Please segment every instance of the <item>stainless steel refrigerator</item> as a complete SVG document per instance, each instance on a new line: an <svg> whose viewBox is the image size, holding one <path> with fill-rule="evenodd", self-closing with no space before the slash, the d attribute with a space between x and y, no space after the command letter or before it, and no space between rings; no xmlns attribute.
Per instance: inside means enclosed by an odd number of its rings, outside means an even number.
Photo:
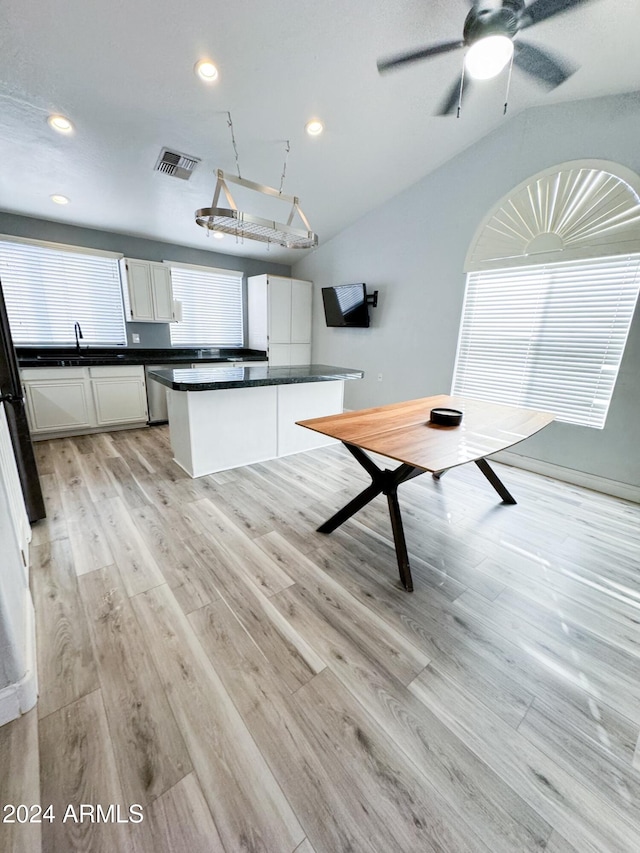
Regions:
<svg viewBox="0 0 640 853"><path fill-rule="evenodd" d="M24 397L19 374L18 362L12 339L1 283L0 284L0 402L4 403L12 443L28 517L31 523L45 517L46 513L26 414Z"/></svg>

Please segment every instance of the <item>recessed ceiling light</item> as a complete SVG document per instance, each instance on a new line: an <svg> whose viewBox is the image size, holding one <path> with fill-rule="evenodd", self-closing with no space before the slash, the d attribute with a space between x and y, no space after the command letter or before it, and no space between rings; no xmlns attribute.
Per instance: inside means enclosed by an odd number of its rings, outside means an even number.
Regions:
<svg viewBox="0 0 640 853"><path fill-rule="evenodd" d="M50 197L53 202L60 205L65 205L69 203L69 198L63 195L58 194L54 194L50 196Z"/></svg>
<svg viewBox="0 0 640 853"><path fill-rule="evenodd" d="M73 125L69 119L61 115L54 114L49 116L47 120L50 127L58 132L67 134L73 132Z"/></svg>
<svg viewBox="0 0 640 853"><path fill-rule="evenodd" d="M213 232L213 234L214 238L219 239L223 239L225 235L224 233L220 232Z"/></svg>
<svg viewBox="0 0 640 853"><path fill-rule="evenodd" d="M204 60L204 59L197 62L195 66L195 70L199 77L206 82L214 82L218 77L218 68L209 60Z"/></svg>
<svg viewBox="0 0 640 853"><path fill-rule="evenodd" d="M317 119L313 119L308 122L305 126L305 130L309 135L316 136L322 133L324 129L324 125L321 121Z"/></svg>

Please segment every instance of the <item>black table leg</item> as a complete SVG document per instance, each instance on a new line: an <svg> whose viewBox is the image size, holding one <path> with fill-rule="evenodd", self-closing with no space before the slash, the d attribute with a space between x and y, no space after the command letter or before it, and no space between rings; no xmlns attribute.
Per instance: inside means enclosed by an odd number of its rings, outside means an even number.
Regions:
<svg viewBox="0 0 640 853"><path fill-rule="evenodd" d="M402 583L406 590L410 592L413 591L413 585L406 543L396 489L387 494L387 498L390 515L400 577Z"/></svg>
<svg viewBox="0 0 640 853"><path fill-rule="evenodd" d="M373 498L382 493L382 486L373 483L368 487L317 529L321 533L331 533L352 516L370 502Z"/></svg>
<svg viewBox="0 0 640 853"><path fill-rule="evenodd" d="M413 586L406 543L397 494L397 489L400 484L423 473L423 469L404 464L393 470L379 468L361 448L342 442L372 478L372 484L364 490L345 506L319 527L318 532L331 533L381 493L387 496L391 522L401 582L407 591L413 591Z"/></svg>
<svg viewBox="0 0 640 853"><path fill-rule="evenodd" d="M506 488L495 472L484 458L475 460L475 463L486 477L502 499L504 503L511 504L516 504L516 501Z"/></svg>
<svg viewBox="0 0 640 853"><path fill-rule="evenodd" d="M331 533L381 493L387 496L390 517L401 582L407 591L413 591L413 586L408 554L397 493L398 485L423 473L423 469L403 463L397 469L380 469L360 447L343 442L346 447L372 478L372 483L358 495L319 527L318 532ZM505 503L516 504L515 500L486 460L482 458L474 461ZM433 473L434 479L438 480L448 469Z"/></svg>

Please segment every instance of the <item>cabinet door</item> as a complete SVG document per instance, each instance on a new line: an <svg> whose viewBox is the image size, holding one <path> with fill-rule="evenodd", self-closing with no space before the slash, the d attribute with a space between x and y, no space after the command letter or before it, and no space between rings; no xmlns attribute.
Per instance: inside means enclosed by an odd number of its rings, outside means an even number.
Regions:
<svg viewBox="0 0 640 853"><path fill-rule="evenodd" d="M289 348L290 353L290 365L302 365L311 363L311 344L291 344Z"/></svg>
<svg viewBox="0 0 640 853"><path fill-rule="evenodd" d="M124 377L122 378L93 378L92 384L98 425L113 425L134 422L146 421L147 417L146 397L144 380L136 377Z"/></svg>
<svg viewBox="0 0 640 853"><path fill-rule="evenodd" d="M73 379L52 381L48 380L24 382L27 398L27 411L33 433L90 427L94 425L88 379Z"/></svg>
<svg viewBox="0 0 640 853"><path fill-rule="evenodd" d="M172 322L174 319L173 308L173 297L170 270L167 266L159 264L151 264L150 269L152 292L154 315L155 320L159 322Z"/></svg>
<svg viewBox="0 0 640 853"><path fill-rule="evenodd" d="M276 344L269 347L269 357L268 362L270 366L289 366L291 363L291 344Z"/></svg>
<svg viewBox="0 0 640 853"><path fill-rule="evenodd" d="M291 288L291 337L290 339L292 344L309 344L311 340L312 296L312 283L307 281L293 280Z"/></svg>
<svg viewBox="0 0 640 853"><path fill-rule="evenodd" d="M247 304L248 326L248 346L253 349L266 351L268 347L268 279L266 275L248 277L247 283Z"/></svg>
<svg viewBox="0 0 640 853"><path fill-rule="evenodd" d="M148 262L132 260L127 260L126 266L127 272L127 280L131 309L131 320L150 322L154 321L154 305L150 266Z"/></svg>
<svg viewBox="0 0 640 853"><path fill-rule="evenodd" d="M291 327L291 279L269 276L268 283L269 340L269 348L273 344L290 343Z"/></svg>

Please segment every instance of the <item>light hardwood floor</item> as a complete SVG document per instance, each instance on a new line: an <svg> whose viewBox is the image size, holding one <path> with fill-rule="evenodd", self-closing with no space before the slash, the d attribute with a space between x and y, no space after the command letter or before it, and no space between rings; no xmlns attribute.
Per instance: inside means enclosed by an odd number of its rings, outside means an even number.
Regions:
<svg viewBox="0 0 640 853"><path fill-rule="evenodd" d="M505 507L475 465L450 471L439 483L424 474L399 490L415 584L413 595L400 588L385 500L380 497L329 537L314 529L366 484L366 474L340 445L191 481L172 461L165 427L50 441L36 445L49 517L34 527L31 574L37 621L40 697L36 710L0 729L0 803L53 804L54 822L0 825L0 850L16 852L251 853L459 853L640 851L640 507L509 467L498 470L519 504ZM119 804L121 821L134 803L142 806L142 823L62 820L67 806Z"/></svg>

